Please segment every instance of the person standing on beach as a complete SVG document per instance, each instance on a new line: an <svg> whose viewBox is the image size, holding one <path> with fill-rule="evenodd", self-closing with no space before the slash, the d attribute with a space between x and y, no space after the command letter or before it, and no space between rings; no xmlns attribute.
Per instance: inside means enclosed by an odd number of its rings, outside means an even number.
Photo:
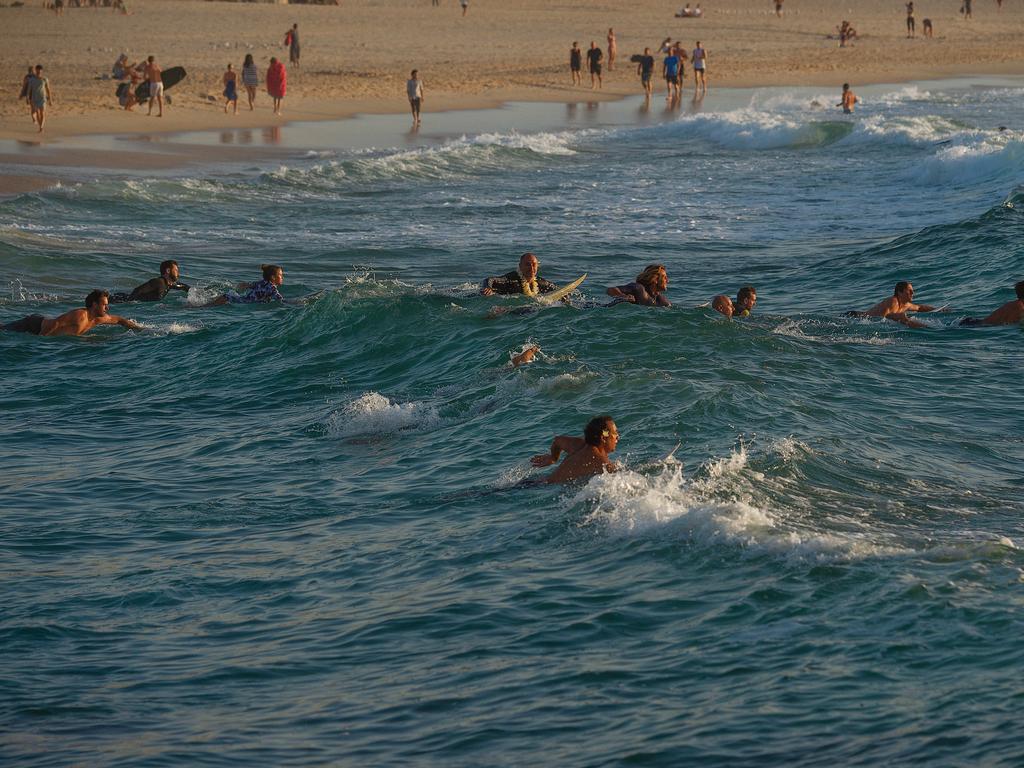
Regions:
<svg viewBox="0 0 1024 768"><path fill-rule="evenodd" d="M149 84L149 108L148 115L151 115L154 102L158 102L159 110L158 117L162 117L163 103L163 93L164 87L162 81L162 72L153 55L148 56L145 71L145 75Z"/></svg>
<svg viewBox="0 0 1024 768"><path fill-rule="evenodd" d="M28 94L32 109L33 120L38 126L38 132L42 132L45 120L47 103L52 103L52 95L47 78L43 77L42 73L43 69L42 65L36 65L34 73L28 82Z"/></svg>
<svg viewBox="0 0 1024 768"><path fill-rule="evenodd" d="M783 0L775 0L775 12L778 18L782 17Z"/></svg>
<svg viewBox="0 0 1024 768"><path fill-rule="evenodd" d="M582 52L577 41L574 41L570 50L570 57L569 61L573 85L582 85L582 77L581 73L582 65Z"/></svg>
<svg viewBox="0 0 1024 768"><path fill-rule="evenodd" d="M276 59L276 57L271 57L270 64L265 78L268 93L273 98L273 104L274 114L281 115L281 103L286 93L287 79L287 73L284 64Z"/></svg>
<svg viewBox="0 0 1024 768"><path fill-rule="evenodd" d="M34 76L34 66L28 65L27 73L23 78L22 88L20 92L19 99L23 100L28 107L34 123L35 121L35 117L34 110L29 93L29 84Z"/></svg>
<svg viewBox="0 0 1024 768"><path fill-rule="evenodd" d="M916 27L914 15L914 5L912 1L906 3L906 8L907 16L906 20L907 34L907 38L914 38L916 33Z"/></svg>
<svg viewBox="0 0 1024 768"><path fill-rule="evenodd" d="M645 48L644 53L641 57L637 65L637 73L640 77L641 81L646 97L650 98L653 89L652 78L654 63L654 58L651 54L650 48Z"/></svg>
<svg viewBox="0 0 1024 768"><path fill-rule="evenodd" d="M859 100L851 89L849 83L844 83L842 89L841 102L835 106L842 107L844 114L852 114L854 110L854 106Z"/></svg>
<svg viewBox="0 0 1024 768"><path fill-rule="evenodd" d="M593 40L587 53L588 67L591 77L592 89L595 89L595 77L596 79L596 87L600 88L603 87L602 70L602 64L604 56L603 52Z"/></svg>
<svg viewBox="0 0 1024 768"><path fill-rule="evenodd" d="M608 54L608 59L609 71L613 70L614 64L617 54L617 42L613 27L609 28L607 36Z"/></svg>
<svg viewBox="0 0 1024 768"><path fill-rule="evenodd" d="M972 18L972 0L963 0L963 4L961 10L966 20Z"/></svg>
<svg viewBox="0 0 1024 768"><path fill-rule="evenodd" d="M680 60L675 48L670 48L667 55L663 61L663 76L666 82L667 93L666 100L673 101L680 97L679 78Z"/></svg>
<svg viewBox="0 0 1024 768"><path fill-rule="evenodd" d="M242 70L242 81L247 91L248 101L250 111L254 111L254 103L256 95L256 90L259 83L258 70L254 62L252 54L246 54Z"/></svg>
<svg viewBox="0 0 1024 768"><path fill-rule="evenodd" d="M237 73L233 69L233 65L228 62L226 71L223 76L224 89L223 94L225 98L224 112L227 113L229 104L233 104L233 113L238 114Z"/></svg>
<svg viewBox="0 0 1024 768"><path fill-rule="evenodd" d="M286 32L285 41L289 48L290 63L299 67L300 47L298 27L297 23L294 23L292 28Z"/></svg>
<svg viewBox="0 0 1024 768"><path fill-rule="evenodd" d="M418 79L418 70L414 69L406 85L407 89L407 94L411 108L413 119L413 127L419 126L420 122L420 112L424 94L422 81Z"/></svg>
<svg viewBox="0 0 1024 768"><path fill-rule="evenodd" d="M462 11L462 16L465 17L468 9L469 0L460 0Z"/></svg>
<svg viewBox="0 0 1024 768"><path fill-rule="evenodd" d="M707 52L702 48L701 42L697 40L696 45L692 52L692 62L694 71L695 83L695 94L702 91L705 95L707 90L706 79Z"/></svg>

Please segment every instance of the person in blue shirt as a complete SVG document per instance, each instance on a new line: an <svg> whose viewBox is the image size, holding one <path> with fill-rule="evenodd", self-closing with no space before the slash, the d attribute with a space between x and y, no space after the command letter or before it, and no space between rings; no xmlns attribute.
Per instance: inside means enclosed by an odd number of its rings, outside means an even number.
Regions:
<svg viewBox="0 0 1024 768"><path fill-rule="evenodd" d="M261 267L263 279L255 283L238 285L237 290L230 290L213 301L210 305L268 303L277 301L284 302L284 298L278 289L283 283L283 268L273 264L263 264Z"/></svg>
<svg viewBox="0 0 1024 768"><path fill-rule="evenodd" d="M667 85L667 99L672 100L678 99L680 95L679 84L679 76L680 60L674 48L671 48L663 61L663 75Z"/></svg>

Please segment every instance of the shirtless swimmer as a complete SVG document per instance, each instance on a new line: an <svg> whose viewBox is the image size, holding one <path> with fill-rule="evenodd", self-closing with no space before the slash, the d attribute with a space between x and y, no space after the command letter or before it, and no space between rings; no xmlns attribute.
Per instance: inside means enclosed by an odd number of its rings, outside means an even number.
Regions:
<svg viewBox="0 0 1024 768"><path fill-rule="evenodd" d="M566 483L604 473L617 471L617 466L607 458L615 451L619 437L617 427L610 416L600 416L590 420L585 429L583 438L565 435L556 436L551 444L550 453L533 456L530 463L535 467L545 467L555 464L563 451L567 454L564 461L543 481L549 483Z"/></svg>
<svg viewBox="0 0 1024 768"><path fill-rule="evenodd" d="M109 292L102 290L94 290L88 294L85 300L85 307L72 310L52 319L38 315L31 315L20 320L1 326L3 330L28 333L43 336L57 336L61 335L80 336L98 325L118 325L130 330L141 330L142 326L129 319L108 314Z"/></svg>
<svg viewBox="0 0 1024 768"><path fill-rule="evenodd" d="M877 304L865 312L847 312L844 316L855 317L873 317L889 319L903 324L911 328L927 328L927 325L911 318L906 313L911 312L933 312L939 309L933 306L921 304L917 304L913 302L914 289L910 282L900 281L895 286L893 295Z"/></svg>
<svg viewBox="0 0 1024 768"><path fill-rule="evenodd" d="M1024 320L1024 281L1019 281L1014 287L1016 299L1006 303L984 318L965 318L960 324L964 326L994 326L1018 324Z"/></svg>

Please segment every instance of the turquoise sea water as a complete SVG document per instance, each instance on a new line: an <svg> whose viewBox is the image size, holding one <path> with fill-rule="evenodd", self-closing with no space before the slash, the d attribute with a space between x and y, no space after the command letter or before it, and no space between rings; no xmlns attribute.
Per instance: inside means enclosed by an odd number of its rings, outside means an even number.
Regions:
<svg viewBox="0 0 1024 768"><path fill-rule="evenodd" d="M283 160L148 174L95 173L48 191L0 201L0 322L70 309L93 286L127 290L176 257L192 293L114 310L147 325L141 334L107 329L73 340L0 333L0 575L0 757L9 764L155 766L236 765L1018 765L1024 596L1024 403L1020 328L959 329L958 319L1005 303L1024 274L1024 86L980 81L869 88L854 118L835 115L836 93L784 90L716 97L667 115L660 101L552 113L562 128L502 130L385 146L287 145ZM601 412L617 418L623 471L573 488L518 488L531 456ZM525 249L539 254L542 275L561 283L589 273L573 305L493 319L475 287L481 277L510 270ZM287 297L327 291L303 306L194 307L271 261L285 266ZM924 317L927 331L839 316L884 298L900 278L914 282L918 300L952 309ZM672 310L587 305L652 261L668 265ZM759 289L755 316L733 323L697 305L749 282ZM536 363L513 371L507 358L531 341L543 348ZM679 440L678 463L659 461Z"/></svg>

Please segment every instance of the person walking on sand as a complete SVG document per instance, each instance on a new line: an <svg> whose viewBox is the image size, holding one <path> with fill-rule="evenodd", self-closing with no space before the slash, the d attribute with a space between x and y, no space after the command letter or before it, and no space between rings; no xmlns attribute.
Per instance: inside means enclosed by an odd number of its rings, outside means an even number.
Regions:
<svg viewBox="0 0 1024 768"><path fill-rule="evenodd" d="M680 60L675 48L670 48L667 55L663 61L663 76L666 82L667 93L666 98L670 102L680 97L679 78Z"/></svg>
<svg viewBox="0 0 1024 768"><path fill-rule="evenodd" d="M23 79L22 87L19 95L19 99L24 101L28 107L34 123L35 121L35 117L31 99L29 93L29 84L34 75L34 66L28 65L27 72Z"/></svg>
<svg viewBox="0 0 1024 768"><path fill-rule="evenodd" d="M844 114L852 114L854 110L854 106L859 100L858 98L850 88L849 83L844 83L842 89L841 102L835 106L842 107Z"/></svg>
<svg viewBox="0 0 1024 768"><path fill-rule="evenodd" d="M250 111L254 111L254 103L256 95L256 91L259 83L258 70L254 62L252 54L246 54L242 70L242 82L246 89Z"/></svg>
<svg viewBox="0 0 1024 768"><path fill-rule="evenodd" d="M914 5L912 1L906 3L906 9L907 15L906 20L907 34L907 38L914 38L916 33L916 27L914 13Z"/></svg>
<svg viewBox="0 0 1024 768"><path fill-rule="evenodd" d="M462 11L462 16L465 17L468 9L469 0L460 0Z"/></svg>
<svg viewBox="0 0 1024 768"><path fill-rule="evenodd" d="M152 114L154 102L158 103L159 109L158 117L162 117L163 105L163 93L164 87L162 81L162 72L153 55L147 56L147 62L145 70L145 75L149 85L149 96L148 115Z"/></svg>
<svg viewBox="0 0 1024 768"><path fill-rule="evenodd" d="M582 52L577 41L574 41L570 50L569 61L573 85L582 85Z"/></svg>
<svg viewBox="0 0 1024 768"><path fill-rule="evenodd" d="M411 108L414 127L420 125L420 114L424 93L422 81L418 77L418 70L415 69L411 71L410 79L406 82L407 94Z"/></svg>
<svg viewBox="0 0 1024 768"><path fill-rule="evenodd" d="M29 99L32 106L32 113L33 121L37 124L39 133L43 131L46 114L47 103L52 104L52 95L49 85L49 80L42 75L43 65L36 65L34 73L28 84Z"/></svg>
<svg viewBox="0 0 1024 768"><path fill-rule="evenodd" d="M272 57L265 78L268 93L272 97L274 114L281 115L281 103L286 93L287 79L287 73L284 64L276 59L276 57Z"/></svg>
<svg viewBox="0 0 1024 768"><path fill-rule="evenodd" d="M224 112L227 113L229 104L233 104L233 113L238 114L237 73L233 69L233 65L228 62L226 71L223 76L224 89L223 94L225 98Z"/></svg>
<svg viewBox="0 0 1024 768"><path fill-rule="evenodd" d="M617 54L617 42L613 27L609 28L607 36L608 54L608 65L609 71L613 70L615 61Z"/></svg>
<svg viewBox="0 0 1024 768"><path fill-rule="evenodd" d="M698 40L691 54L695 81L695 93L700 92L706 93L707 89L706 82L707 52L702 48L701 41Z"/></svg>
<svg viewBox="0 0 1024 768"><path fill-rule="evenodd" d="M646 98L650 98L653 90L652 77L655 62L649 47L644 49L644 53L640 58L637 64L637 73L640 77Z"/></svg>
<svg viewBox="0 0 1024 768"><path fill-rule="evenodd" d="M286 34L286 43L289 48L290 63L295 66L299 66L300 50L299 33L297 23L294 23L292 28Z"/></svg>
<svg viewBox="0 0 1024 768"><path fill-rule="evenodd" d="M604 57L602 50L598 47L595 41L592 41L590 48L587 53L588 67L591 77L592 89L595 89L595 81L597 88L603 88L602 69L602 64Z"/></svg>
<svg viewBox="0 0 1024 768"><path fill-rule="evenodd" d="M783 14L783 0L775 0L775 12L777 17L781 18Z"/></svg>

